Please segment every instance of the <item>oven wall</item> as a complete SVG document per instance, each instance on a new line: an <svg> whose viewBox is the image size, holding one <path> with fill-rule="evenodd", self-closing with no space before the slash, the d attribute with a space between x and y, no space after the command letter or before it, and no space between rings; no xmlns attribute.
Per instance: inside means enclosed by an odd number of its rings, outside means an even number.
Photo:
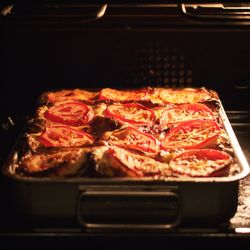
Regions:
<svg viewBox="0 0 250 250"><path fill-rule="evenodd" d="M129 16L131 9L119 8L112 12L112 5L104 17L96 22L82 23L69 23L65 22L47 23L46 19L38 20L34 18L24 19L25 15L15 19L0 20L1 30L1 58L0 62L1 76L1 97L2 117L12 116L20 125L23 121L25 116L31 115L41 92L64 88L98 88L108 86L127 88L148 85L152 86L197 87L204 86L217 91L226 110L249 110L250 84L249 58L250 54L250 30L249 26L211 25L205 25L186 22L171 9L170 14L164 15L159 19L156 12L152 15L137 15L137 9L135 15Z"/></svg>
<svg viewBox="0 0 250 250"><path fill-rule="evenodd" d="M3 84L6 89L4 96L5 101L12 99L22 107L25 114L29 109L42 91L64 88L95 88L107 86L124 87L138 87L146 85L175 86L204 86L212 88L218 92L222 99L226 109L247 109L246 102L249 96L250 74L249 67L250 43L250 32L223 32L217 31L203 32L191 31L187 32L165 31L154 32L150 31L128 31L102 31L94 32L90 31L74 32L46 32L42 31L28 32L18 32L8 33L7 42L2 58Z"/></svg>

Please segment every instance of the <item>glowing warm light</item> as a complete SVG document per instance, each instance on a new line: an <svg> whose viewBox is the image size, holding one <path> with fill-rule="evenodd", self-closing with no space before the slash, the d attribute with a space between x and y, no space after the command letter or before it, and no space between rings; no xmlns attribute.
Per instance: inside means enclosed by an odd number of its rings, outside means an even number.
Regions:
<svg viewBox="0 0 250 250"><path fill-rule="evenodd" d="M247 228L248 227L244 228L243 227L241 228L237 228L236 227L235 232L240 233L250 233L250 228L249 227Z"/></svg>

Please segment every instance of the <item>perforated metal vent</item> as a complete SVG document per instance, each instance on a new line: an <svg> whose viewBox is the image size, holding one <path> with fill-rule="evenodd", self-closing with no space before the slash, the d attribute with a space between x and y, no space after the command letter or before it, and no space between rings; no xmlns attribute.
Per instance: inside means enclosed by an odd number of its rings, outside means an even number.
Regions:
<svg viewBox="0 0 250 250"><path fill-rule="evenodd" d="M134 75L133 82L137 85L147 84L152 85L172 87L182 87L191 86L193 83L193 71L189 64L185 55L180 51L176 47L172 46L154 43L155 44L149 43L142 46L138 46L134 49L132 53L133 55L131 59L132 65L130 71L132 70Z"/></svg>

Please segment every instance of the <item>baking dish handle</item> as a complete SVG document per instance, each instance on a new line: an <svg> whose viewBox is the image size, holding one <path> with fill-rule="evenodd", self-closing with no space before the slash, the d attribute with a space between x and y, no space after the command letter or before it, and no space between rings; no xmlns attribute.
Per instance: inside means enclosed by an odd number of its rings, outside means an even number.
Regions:
<svg viewBox="0 0 250 250"><path fill-rule="evenodd" d="M171 190L166 190L155 191L113 190L87 190L81 193L78 200L77 209L77 215L79 223L87 230L113 230L111 229L120 230L163 230L175 228L181 222L181 201L179 193L175 190Z"/></svg>

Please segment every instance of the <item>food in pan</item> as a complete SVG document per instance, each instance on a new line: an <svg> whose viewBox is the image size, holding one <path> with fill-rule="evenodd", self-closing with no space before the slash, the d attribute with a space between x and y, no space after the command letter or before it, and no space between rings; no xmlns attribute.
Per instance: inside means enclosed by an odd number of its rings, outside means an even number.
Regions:
<svg viewBox="0 0 250 250"><path fill-rule="evenodd" d="M148 125L154 123L156 118L154 112L150 109L140 104L136 103L128 103L124 104L116 103L117 104L108 105L104 113L105 116L113 118L117 120L122 123L135 124L143 124Z"/></svg>
<svg viewBox="0 0 250 250"><path fill-rule="evenodd" d="M84 125L90 122L94 115L91 107L81 102L77 101L72 101L70 102L62 102L56 103L46 111L44 115L46 119L53 122L71 126L79 126Z"/></svg>
<svg viewBox="0 0 250 250"><path fill-rule="evenodd" d="M213 119L214 115L211 109L205 105L203 104L197 103L195 104L191 104L175 105L165 109L161 114L160 120L159 121L162 126L167 126L181 122L194 120L199 119L209 119L207 120Z"/></svg>
<svg viewBox="0 0 250 250"><path fill-rule="evenodd" d="M168 149L176 149L180 148L185 149L201 148L210 147L217 143L217 139L220 132L220 128L216 121L212 120L204 120L199 119L195 120L187 121L179 123L175 126L171 127L162 141L162 147L167 150Z"/></svg>
<svg viewBox="0 0 250 250"><path fill-rule="evenodd" d="M71 90L64 90L53 92L47 93L47 94L42 97L44 97L46 102L50 102L53 103L63 101L81 100L82 101L89 101L95 98L97 94L96 92L92 92L84 90L78 89L75 89Z"/></svg>
<svg viewBox="0 0 250 250"><path fill-rule="evenodd" d="M110 101L116 101L120 102L129 101L139 101L146 100L149 98L148 93L149 92L148 89L130 90L118 90L109 88L105 88L100 91L98 96L99 98L99 100Z"/></svg>
<svg viewBox="0 0 250 250"><path fill-rule="evenodd" d="M164 178L225 176L229 174L234 162L234 157L219 113L220 105L218 96L215 92L204 88L184 88L180 89L162 88L148 88L133 90L120 90L107 88L96 91L91 91L78 89L70 90L62 90L43 94L35 116L29 124L26 136L26 146L17 168L17 174L29 176L59 176L118 177L137 177Z"/></svg>
<svg viewBox="0 0 250 250"><path fill-rule="evenodd" d="M146 177L163 176L167 177L172 175L169 164L162 162L156 160L151 157L144 156L138 153L132 152L126 149L118 147L106 147L101 153L100 150L93 150L93 158L96 164L97 171L104 176L108 176L112 177L116 176L123 177Z"/></svg>
<svg viewBox="0 0 250 250"><path fill-rule="evenodd" d="M194 150L189 150L179 154L172 158L169 163L169 168L174 172L181 175L186 175L196 177L215 175L227 166L232 162L232 158L228 154L218 150L212 149L192 149Z"/></svg>
<svg viewBox="0 0 250 250"><path fill-rule="evenodd" d="M39 136L37 138L38 141L46 147L63 147L82 146L88 146L93 144L94 140L92 136L80 130L77 130L68 126L64 126L60 126L46 127L44 132Z"/></svg>
<svg viewBox="0 0 250 250"><path fill-rule="evenodd" d="M180 104L189 103L200 103L211 100L216 94L215 93L204 88L195 89L193 88L185 88L180 91L180 89L166 88L157 88L157 89L153 91L152 97L156 102L171 103L176 103Z"/></svg>
<svg viewBox="0 0 250 250"><path fill-rule="evenodd" d="M159 152L160 144L158 140L156 138L149 134L140 131L134 128L130 127L126 127L126 128L105 133L102 139L103 141L108 143L111 145L115 145L120 147L138 151L141 151L145 153L152 153L157 154L155 153Z"/></svg>
<svg viewBox="0 0 250 250"><path fill-rule="evenodd" d="M32 154L27 154L23 159L23 169L22 169L25 173L33 175L33 176L38 175L58 175L56 176L74 175L77 173L82 173L85 171L86 167L85 163L90 149L84 148L64 148L62 149L51 149L40 153Z"/></svg>

